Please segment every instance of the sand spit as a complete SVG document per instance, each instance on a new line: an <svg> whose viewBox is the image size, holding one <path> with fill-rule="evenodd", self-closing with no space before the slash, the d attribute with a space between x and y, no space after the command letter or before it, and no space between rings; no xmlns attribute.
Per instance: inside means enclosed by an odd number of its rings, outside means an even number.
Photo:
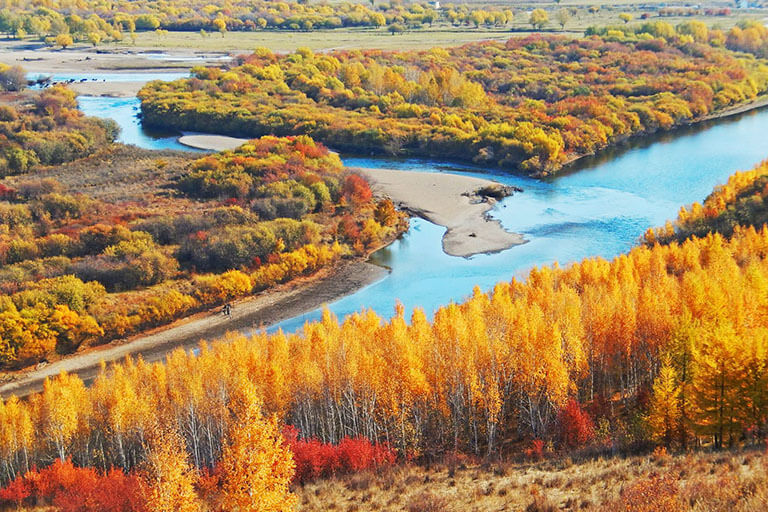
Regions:
<svg viewBox="0 0 768 512"><path fill-rule="evenodd" d="M198 149L216 151L222 151L233 150L246 142L250 139L232 137L219 135L201 134L186 134L178 138L178 142L184 145Z"/></svg>
<svg viewBox="0 0 768 512"><path fill-rule="evenodd" d="M412 214L447 228L443 241L443 249L448 255L467 257L477 254L497 252L526 242L522 235L506 231L498 220L491 219L488 215L496 201L492 198L477 192L486 189L503 193L505 187L491 180L448 173L434 173L365 168L356 170L371 182L373 190L377 195L390 198L394 203Z"/></svg>

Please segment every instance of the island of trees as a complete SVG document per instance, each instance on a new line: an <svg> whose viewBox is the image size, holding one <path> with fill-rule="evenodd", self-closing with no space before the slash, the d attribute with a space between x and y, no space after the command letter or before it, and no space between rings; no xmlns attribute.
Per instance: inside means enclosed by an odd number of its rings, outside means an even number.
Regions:
<svg viewBox="0 0 768 512"><path fill-rule="evenodd" d="M148 84L140 93L144 122L158 127L251 136L307 134L330 146L349 152L442 157L517 170L537 175L555 172L571 161L631 137L694 122L763 96L768 88L768 63L753 56L725 51L726 34L690 23L675 28L663 22L653 22L582 39L536 36L424 51L351 51L316 55L306 49L281 57L261 48L229 69L197 68L193 78Z"/></svg>

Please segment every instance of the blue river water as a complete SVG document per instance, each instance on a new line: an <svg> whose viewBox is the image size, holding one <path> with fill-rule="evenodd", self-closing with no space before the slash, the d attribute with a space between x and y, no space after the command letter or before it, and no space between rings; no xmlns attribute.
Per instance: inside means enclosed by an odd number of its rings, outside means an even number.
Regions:
<svg viewBox="0 0 768 512"><path fill-rule="evenodd" d="M630 249L649 227L662 225L666 220L675 218L680 206L703 200L715 186L724 182L735 170L747 170L768 157L768 110L764 109L727 119L654 137L582 161L570 172L548 180L535 180L492 169L482 169L442 162L412 159L404 160L344 157L345 164L351 167L381 167L397 169L481 175L525 190L498 203L491 213L510 231L522 233L529 242L495 254L484 254L466 258L447 256L441 249L442 228L420 219L411 219L409 232L389 246L374 254L370 260L391 270L385 278L327 306L339 318L367 307L386 317L391 315L398 300L409 310L420 306L429 314L442 305L460 301L472 292L475 285L486 291L499 281L525 276L532 267L558 262L563 265L591 256L610 258ZM114 118L123 128L120 141L152 149L186 149L167 134L160 136L143 131L137 118L138 103L137 99L79 97L80 107L86 114ZM307 321L319 318L319 309L270 327L293 331Z"/></svg>

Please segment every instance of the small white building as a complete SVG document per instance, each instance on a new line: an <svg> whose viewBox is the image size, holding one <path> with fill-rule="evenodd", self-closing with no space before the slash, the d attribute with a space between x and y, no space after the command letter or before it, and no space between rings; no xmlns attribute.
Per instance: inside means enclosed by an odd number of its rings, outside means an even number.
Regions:
<svg viewBox="0 0 768 512"><path fill-rule="evenodd" d="M436 10L440 9L440 4L439 0L433 0L429 2L429 5Z"/></svg>

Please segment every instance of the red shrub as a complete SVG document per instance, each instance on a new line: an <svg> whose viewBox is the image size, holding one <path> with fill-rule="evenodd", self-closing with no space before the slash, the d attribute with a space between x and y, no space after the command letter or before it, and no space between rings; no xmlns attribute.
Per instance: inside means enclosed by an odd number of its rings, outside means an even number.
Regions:
<svg viewBox="0 0 768 512"><path fill-rule="evenodd" d="M32 490L31 482L22 477L19 477L10 482L5 488L0 489L0 502L5 503L14 503L18 508L25 499L31 496Z"/></svg>
<svg viewBox="0 0 768 512"><path fill-rule="evenodd" d="M372 197L372 192L366 180L360 176L355 174L350 174L345 180L342 191L347 200L354 204L361 204L370 201Z"/></svg>
<svg viewBox="0 0 768 512"><path fill-rule="evenodd" d="M582 409L579 403L575 400L571 399L561 411L558 416L558 440L561 446L570 449L577 448L585 445L592 441L594 437L594 423L588 413Z"/></svg>
<svg viewBox="0 0 768 512"><path fill-rule="evenodd" d="M526 457L530 459L539 460L543 458L544 454L544 448L545 444L543 440L538 439L534 439L531 444L531 447L526 449L525 452Z"/></svg>
<svg viewBox="0 0 768 512"><path fill-rule="evenodd" d="M289 424L283 429L283 434L292 452L296 466L295 481L304 482L318 478L328 477L335 474L350 473L392 464L396 461L396 453L385 444L372 442L364 437L352 438L345 438L337 445L323 443L316 439L299 439L299 430Z"/></svg>
<svg viewBox="0 0 768 512"><path fill-rule="evenodd" d="M360 228L351 215L347 214L341 218L338 225L337 232L339 237L348 241L353 242L358 240L360 236Z"/></svg>
<svg viewBox="0 0 768 512"><path fill-rule="evenodd" d="M34 470L13 480L9 485L0 490L0 502L12 502L18 505L30 496L50 504L61 512L144 512L143 486L140 478L134 475L127 475L118 469L112 469L105 475L101 475L92 468L75 467L70 460L64 461L58 459L50 466L42 470Z"/></svg>
<svg viewBox="0 0 768 512"><path fill-rule="evenodd" d="M11 201L15 199L17 194L16 190L12 188L2 184L0 184L0 199Z"/></svg>
<svg viewBox="0 0 768 512"><path fill-rule="evenodd" d="M377 443L373 444L366 438L361 437L357 438L346 438L341 441L337 447L337 457L342 471L351 472L359 471L370 468L393 464L396 458L395 453L385 445Z"/></svg>

